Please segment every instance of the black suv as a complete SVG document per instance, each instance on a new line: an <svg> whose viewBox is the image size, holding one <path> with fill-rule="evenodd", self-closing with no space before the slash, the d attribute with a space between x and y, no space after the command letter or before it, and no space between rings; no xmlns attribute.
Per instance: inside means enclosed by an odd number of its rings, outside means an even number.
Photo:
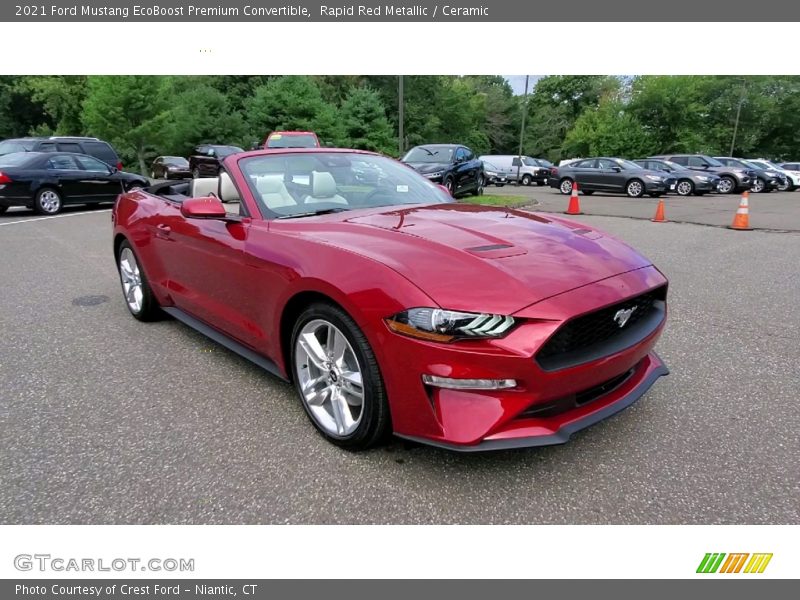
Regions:
<svg viewBox="0 0 800 600"><path fill-rule="evenodd" d="M64 152L82 154L92 156L121 171L123 166L116 151L109 143L93 137L50 136L52 137L32 137L9 139L0 142L0 156L17 152Z"/></svg>
<svg viewBox="0 0 800 600"><path fill-rule="evenodd" d="M700 154L672 154L649 157L656 159L664 159L695 171L704 171L715 174L721 178L717 188L719 193L736 193L750 189L755 175L752 169L747 169L739 167L729 167L709 156Z"/></svg>
<svg viewBox="0 0 800 600"><path fill-rule="evenodd" d="M200 144L194 148L192 155L189 158L189 168L193 178L210 177L218 177L222 168L221 163L227 156L245 151L237 146L213 144Z"/></svg>
<svg viewBox="0 0 800 600"><path fill-rule="evenodd" d="M474 152L468 147L456 144L430 144L417 146L408 151L401 161L406 164L434 183L440 184L447 188L453 197L465 194L479 195L483 193L485 179L483 162L477 158Z"/></svg>

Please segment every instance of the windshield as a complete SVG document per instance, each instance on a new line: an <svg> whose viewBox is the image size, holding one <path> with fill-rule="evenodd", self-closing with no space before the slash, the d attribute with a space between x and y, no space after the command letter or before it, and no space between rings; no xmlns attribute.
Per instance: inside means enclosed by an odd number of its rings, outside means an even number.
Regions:
<svg viewBox="0 0 800 600"><path fill-rule="evenodd" d="M455 148L448 146L419 146L410 150L403 159L403 162L412 163L450 163Z"/></svg>
<svg viewBox="0 0 800 600"><path fill-rule="evenodd" d="M661 162L666 166L671 169L681 171L686 170L686 167L672 161L666 160L662 160Z"/></svg>
<svg viewBox="0 0 800 600"><path fill-rule="evenodd" d="M16 152L0 156L0 167L15 167L23 165L32 159L32 157L38 156L38 154L30 154L26 152Z"/></svg>
<svg viewBox="0 0 800 600"><path fill-rule="evenodd" d="M214 150L216 151L218 157L223 158L221 157L226 157L232 154L243 152L243 149L238 147L232 146L214 146Z"/></svg>
<svg viewBox="0 0 800 600"><path fill-rule="evenodd" d="M482 161L484 166L485 171L486 170L493 171L499 171L498 167L491 163L486 161Z"/></svg>
<svg viewBox="0 0 800 600"><path fill-rule="evenodd" d="M614 163L615 162L620 165L623 169L628 170L632 169L635 170L642 169L642 166L631 161L623 159L614 159Z"/></svg>
<svg viewBox="0 0 800 600"><path fill-rule="evenodd" d="M749 162L758 168L762 169L773 170L780 170L782 169L770 161L762 160L756 160L754 161L752 160L747 162Z"/></svg>
<svg viewBox="0 0 800 600"><path fill-rule="evenodd" d="M310 214L321 211L342 211L384 206L453 202L452 197L430 181L396 161L382 156L351 153L314 152L251 157L240 160L239 164L257 201L271 214L283 218Z"/></svg>
<svg viewBox="0 0 800 600"><path fill-rule="evenodd" d="M0 142L0 154L7 154L19 152L23 152L32 150L34 143L33 141L5 140L7 141Z"/></svg>
<svg viewBox="0 0 800 600"><path fill-rule="evenodd" d="M272 134L267 141L266 148L294 148L319 147L316 139L313 135L307 134L298 135L296 134L289 135L283 134Z"/></svg>

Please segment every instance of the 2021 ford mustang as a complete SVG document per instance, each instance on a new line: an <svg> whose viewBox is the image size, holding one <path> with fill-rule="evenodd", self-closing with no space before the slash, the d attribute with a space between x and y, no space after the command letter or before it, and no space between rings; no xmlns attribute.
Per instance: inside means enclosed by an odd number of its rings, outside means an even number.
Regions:
<svg viewBox="0 0 800 600"><path fill-rule="evenodd" d="M164 184L120 195L113 211L114 248L125 300L133 316L146 322L164 311L292 383L312 423L330 441L349 448L367 448L388 433L457 450L479 450L564 443L575 432L632 405L667 369L652 350L665 324L667 281L655 266L623 243L595 229L550 215L455 203L446 191L395 160L363 151L315 148L259 150L226 157L220 177Z"/></svg>

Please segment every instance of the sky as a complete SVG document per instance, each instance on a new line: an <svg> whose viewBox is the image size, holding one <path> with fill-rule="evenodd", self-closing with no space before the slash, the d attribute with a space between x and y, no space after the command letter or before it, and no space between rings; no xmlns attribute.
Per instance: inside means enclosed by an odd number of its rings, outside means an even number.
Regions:
<svg viewBox="0 0 800 600"><path fill-rule="evenodd" d="M521 95L524 93L525 85L525 75L502 75L508 81L512 88L515 95ZM537 80L543 76L541 75L529 75L529 93L531 92Z"/></svg>

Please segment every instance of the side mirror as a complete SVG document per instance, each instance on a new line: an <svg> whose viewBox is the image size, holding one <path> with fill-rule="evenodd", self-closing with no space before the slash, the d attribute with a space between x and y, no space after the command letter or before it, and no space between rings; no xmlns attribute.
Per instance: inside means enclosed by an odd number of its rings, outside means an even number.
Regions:
<svg viewBox="0 0 800 600"><path fill-rule="evenodd" d="M181 205L181 213L185 218L208 219L221 219L226 216L226 212L225 208L220 200L212 195L207 197L191 198L185 200Z"/></svg>
<svg viewBox="0 0 800 600"><path fill-rule="evenodd" d="M618 166L615 166L611 167L611 169L612 171L617 173L621 172L622 168Z"/></svg>

